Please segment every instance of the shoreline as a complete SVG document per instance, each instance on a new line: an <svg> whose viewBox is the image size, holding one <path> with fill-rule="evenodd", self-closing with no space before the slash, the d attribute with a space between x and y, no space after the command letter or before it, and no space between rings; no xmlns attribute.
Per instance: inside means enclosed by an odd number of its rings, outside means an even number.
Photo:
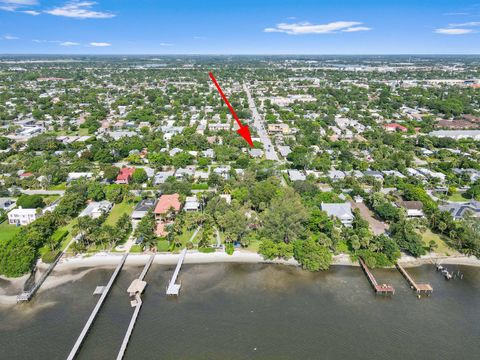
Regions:
<svg viewBox="0 0 480 360"><path fill-rule="evenodd" d="M97 269L103 268L107 269L115 267L123 253L113 253L101 252L90 256L80 255L62 258L38 293L46 291L66 283L79 280L88 273ZM196 251L187 252L184 264L204 264L227 263L250 264L275 264L300 267L298 262L292 258L288 260L277 259L273 260L265 260L260 254L251 252L238 250L230 256L224 252L204 253ZM438 263L449 265L455 265L480 267L480 259L464 256L445 256L432 253L419 258L403 255L398 262L406 268ZM29 275L25 275L18 278L12 278L0 277L7 284L5 289L0 288L0 305L16 305L16 297L21 291L25 282ZM130 254L127 258L123 268L136 267L142 267L148 260L151 254ZM163 253L157 253L153 264L175 266L178 260L179 254ZM360 266L356 261L352 263L348 254L341 254L333 256L332 266ZM47 268L48 264L40 262L37 267L38 271L36 277ZM74 270L82 270L77 272Z"/></svg>

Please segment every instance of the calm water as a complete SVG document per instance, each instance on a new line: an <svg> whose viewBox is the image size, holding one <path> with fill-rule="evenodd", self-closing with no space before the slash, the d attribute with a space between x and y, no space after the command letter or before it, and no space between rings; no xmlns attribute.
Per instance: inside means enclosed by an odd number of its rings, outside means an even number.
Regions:
<svg viewBox="0 0 480 360"><path fill-rule="evenodd" d="M402 359L478 359L480 355L480 269L461 267L465 279L447 282L430 265L409 270L419 281L430 282L434 288L434 295L419 301L396 270L374 270L379 282L388 282L396 287L396 295L390 299L375 296L360 268L336 267L326 273L310 274L289 266L215 264L210 265L185 265L181 272L182 292L179 298L165 298L165 287L174 267L152 266L146 278L149 285L143 297L144 303L126 354L126 359ZM13 308L0 308L0 359L65 359L84 324L98 297L92 295L95 286L106 283L113 269L99 269L90 272L79 280L39 293L31 303ZM132 313L125 290L142 268L127 268L122 271L82 348L79 359L115 359Z"/></svg>

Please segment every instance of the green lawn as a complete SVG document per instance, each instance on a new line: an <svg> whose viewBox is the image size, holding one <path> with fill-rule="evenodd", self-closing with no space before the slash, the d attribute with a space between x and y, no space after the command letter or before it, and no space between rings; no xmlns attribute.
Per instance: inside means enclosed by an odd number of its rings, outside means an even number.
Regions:
<svg viewBox="0 0 480 360"><path fill-rule="evenodd" d="M430 230L428 228L428 230L421 234L426 247L432 239L437 244L437 248L434 251L439 254L446 255L451 255L455 253L456 253L456 251L448 246L445 242L440 235L434 233Z"/></svg>
<svg viewBox="0 0 480 360"><path fill-rule="evenodd" d="M449 199L447 200L454 202L465 202L470 200L466 198L465 198L462 193L458 192L456 192L447 198Z"/></svg>
<svg viewBox="0 0 480 360"><path fill-rule="evenodd" d="M62 182L64 183L60 183L60 184L49 187L48 190L65 190L67 186L66 187L66 182Z"/></svg>
<svg viewBox="0 0 480 360"><path fill-rule="evenodd" d="M12 238L16 234L20 231L21 227L18 227L14 225L10 225L7 220L1 224L0 225L0 242L2 241L6 241Z"/></svg>
<svg viewBox="0 0 480 360"><path fill-rule="evenodd" d="M67 236L63 239L61 246L61 251L62 249L63 251L73 237L72 232L74 227L77 223L77 218L76 218L71 221L71 222L64 226L58 229L65 229L69 232Z"/></svg>
<svg viewBox="0 0 480 360"><path fill-rule="evenodd" d="M105 219L105 224L110 225L114 225L123 214L126 213L129 215L132 213L135 205L134 203L122 202L123 203L115 204L114 206L110 212L106 220Z"/></svg>

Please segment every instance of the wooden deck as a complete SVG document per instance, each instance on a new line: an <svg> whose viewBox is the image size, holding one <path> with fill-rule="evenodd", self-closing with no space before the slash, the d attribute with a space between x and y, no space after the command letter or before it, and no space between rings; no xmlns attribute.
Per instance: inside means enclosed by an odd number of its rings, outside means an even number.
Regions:
<svg viewBox="0 0 480 360"><path fill-rule="evenodd" d="M362 258L359 258L359 262L369 281L376 293L379 294L392 295L396 292L393 286L386 284L378 284L378 283L374 276L368 268L364 262Z"/></svg>
<svg viewBox="0 0 480 360"><path fill-rule="evenodd" d="M418 293L424 293L429 294L433 292L433 289L430 284L426 283L416 283L414 280L406 270L398 263L395 264L397 268L407 281L414 290Z"/></svg>

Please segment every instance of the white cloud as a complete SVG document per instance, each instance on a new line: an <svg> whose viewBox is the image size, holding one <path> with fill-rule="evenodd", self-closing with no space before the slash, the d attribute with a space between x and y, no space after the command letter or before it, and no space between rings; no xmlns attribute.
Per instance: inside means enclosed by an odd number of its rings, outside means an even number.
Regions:
<svg viewBox="0 0 480 360"><path fill-rule="evenodd" d="M173 44L164 42L163 42L158 45L162 46L173 46Z"/></svg>
<svg viewBox="0 0 480 360"><path fill-rule="evenodd" d="M475 27L480 26L480 22L464 22L466 23L453 24L449 24L450 27Z"/></svg>
<svg viewBox="0 0 480 360"><path fill-rule="evenodd" d="M41 14L40 12L33 10L26 10L21 12L24 12L22 13L28 14L33 16L37 16Z"/></svg>
<svg viewBox="0 0 480 360"><path fill-rule="evenodd" d="M105 42L90 42L90 44L88 45L95 47L108 47L112 45L112 44Z"/></svg>
<svg viewBox="0 0 480 360"><path fill-rule="evenodd" d="M357 27L351 27L341 31L346 32L355 32L364 31L368 31L372 30L372 28L359 26Z"/></svg>
<svg viewBox="0 0 480 360"><path fill-rule="evenodd" d="M361 22L353 21L338 21L325 24L312 24L308 22L294 23L281 23L277 24L275 28L265 28L263 32L276 32L285 33L291 35L318 34L324 34L341 32L347 32L366 31L372 29L365 27L363 27Z"/></svg>
<svg viewBox="0 0 480 360"><path fill-rule="evenodd" d="M86 1L81 2L77 1L67 3L63 6L51 9L52 10L46 10L45 13L56 16L60 16L81 19L94 19L111 18L117 16L109 12L104 12L91 10L92 6L96 4L96 2Z"/></svg>
<svg viewBox="0 0 480 360"><path fill-rule="evenodd" d="M27 6L37 5L39 1L35 0L0 0L0 8L1 10L10 11L15 11L20 8Z"/></svg>
<svg viewBox="0 0 480 360"><path fill-rule="evenodd" d="M2 39L7 40L16 40L20 38L17 37L9 34L5 34L2 38Z"/></svg>
<svg viewBox="0 0 480 360"><path fill-rule="evenodd" d="M435 33L449 35L462 35L472 33L473 31L472 29L452 28L439 28L434 31Z"/></svg>
<svg viewBox="0 0 480 360"><path fill-rule="evenodd" d="M61 46L65 46L67 47L72 46L76 46L80 45L79 43L75 42L67 41L63 41L65 42L61 42L60 45Z"/></svg>

